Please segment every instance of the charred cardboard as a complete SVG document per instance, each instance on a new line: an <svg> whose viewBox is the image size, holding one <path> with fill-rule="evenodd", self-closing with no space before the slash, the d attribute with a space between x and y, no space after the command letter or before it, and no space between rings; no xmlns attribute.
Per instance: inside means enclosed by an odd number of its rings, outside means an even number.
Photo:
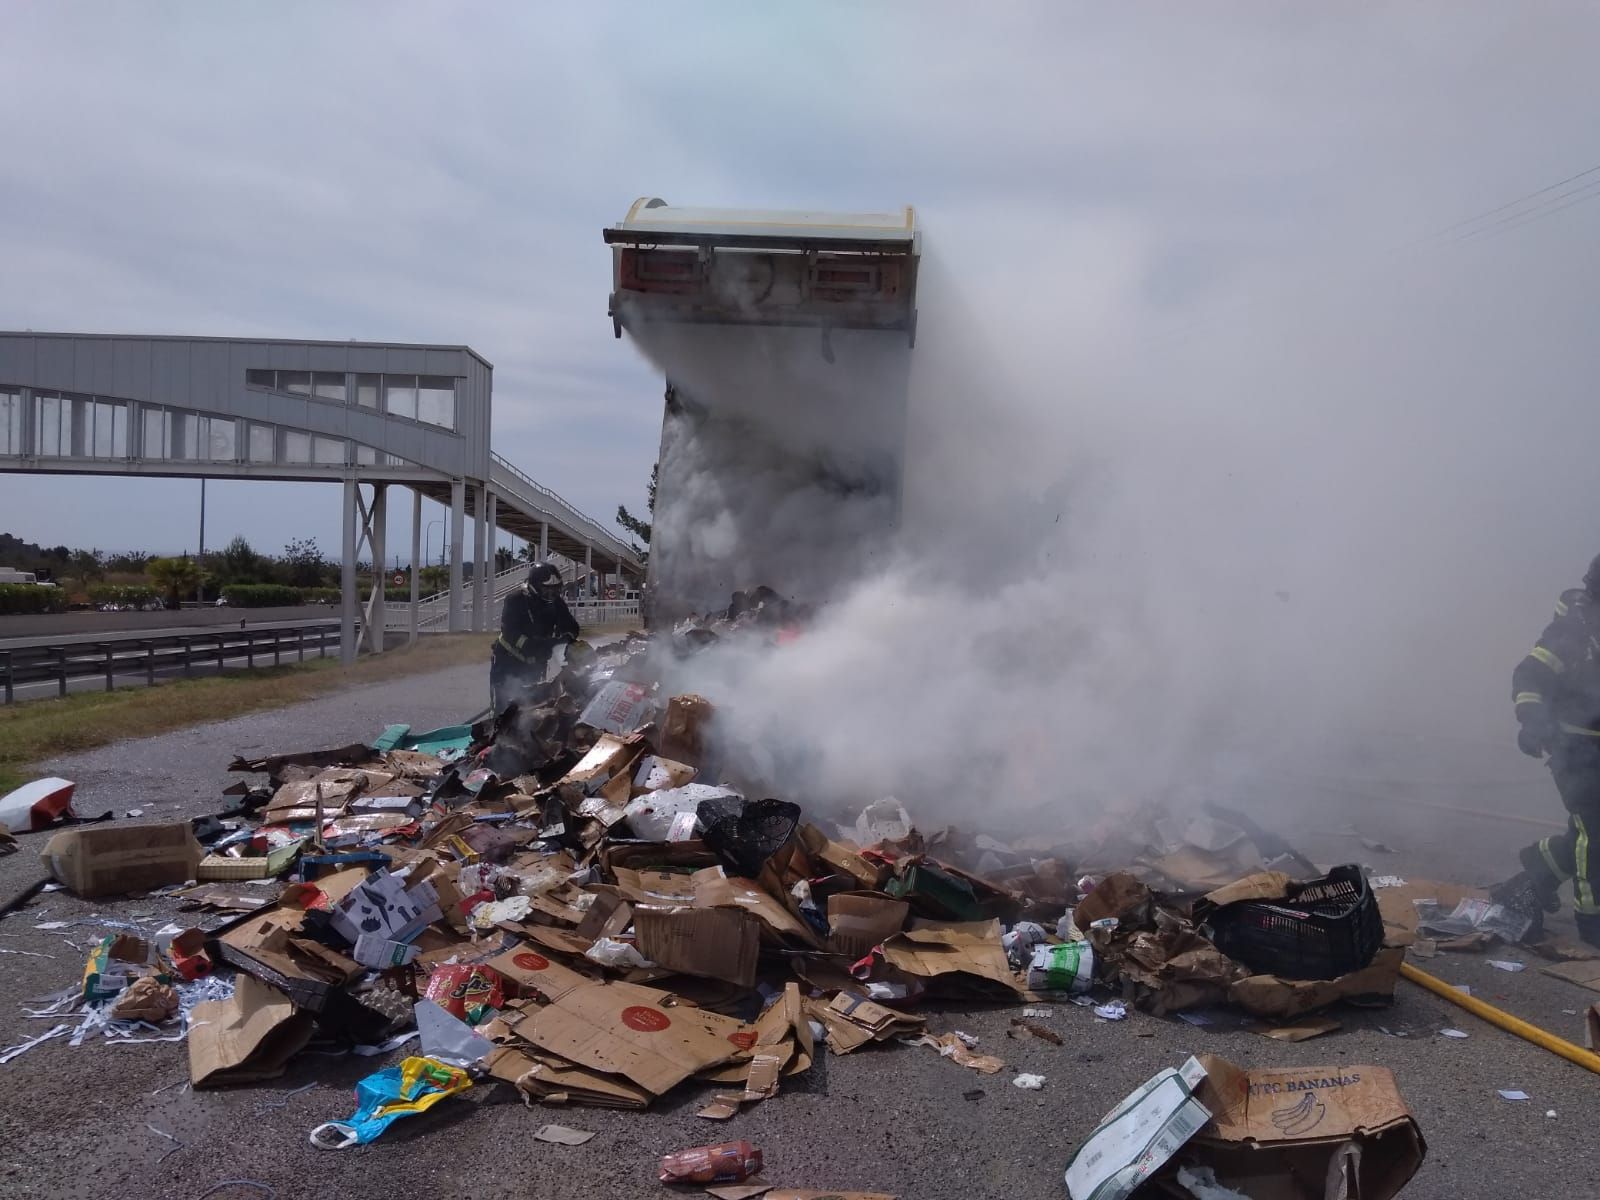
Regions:
<svg viewBox="0 0 1600 1200"><path fill-rule="evenodd" d="M1400 1192L1418 1170L1427 1151L1419 1126L1397 1089L1391 1072L1385 1068L1350 1064L1246 1071L1214 1055L1199 1055L1207 1073L1195 1096L1213 1115L1165 1171L1170 1176L1180 1161L1214 1167L1219 1181L1256 1200L1389 1200Z"/></svg>
<svg viewBox="0 0 1600 1200"><path fill-rule="evenodd" d="M602 1074L620 1075L659 1096L695 1073L737 1057L754 1044L755 1031L744 1023L703 1010L672 1003L669 993L628 983L589 983L566 992L544 1007L523 1010L518 1018L506 1018L517 1037L555 1055Z"/></svg>
<svg viewBox="0 0 1600 1200"><path fill-rule="evenodd" d="M202 1002L193 1009L188 1040L191 1084L197 1088L273 1078L282 1074L289 1059L309 1042L314 1024L309 1014L297 1013L289 997L247 975L239 975L233 997L227 1000Z"/></svg>
<svg viewBox="0 0 1600 1200"><path fill-rule="evenodd" d="M255 977L288 994L296 1004L312 1012L323 1012L332 994L365 973L361 964L320 944L297 936L306 913L291 909L278 909L248 918L217 938L221 957L242 972Z"/></svg>
<svg viewBox="0 0 1600 1200"><path fill-rule="evenodd" d="M53 835L41 850L40 858L47 871L58 881L84 899L136 891L193 880L204 853L186 821L168 824L132 826L98 825L67 830Z"/></svg>
<svg viewBox="0 0 1600 1200"><path fill-rule="evenodd" d="M1000 928L997 920L955 923L914 920L908 929L883 943L883 953L886 963L908 974L949 983L957 979L974 979L1001 987L1013 993L1020 991L1000 939Z"/></svg>
<svg viewBox="0 0 1600 1200"><path fill-rule="evenodd" d="M346 745L322 750L292 753L249 759L237 755L228 769L234 772L265 773L276 779L282 776L288 767L310 767L317 768L368 761L375 757L373 750L364 743L353 743ZM438 760L430 758L436 771Z"/></svg>
<svg viewBox="0 0 1600 1200"><path fill-rule="evenodd" d="M641 756L645 743L640 735L619 736L613 733L603 733L578 763L562 778L561 783L578 785L588 795L594 795L617 774L631 771L633 762Z"/></svg>
<svg viewBox="0 0 1600 1200"><path fill-rule="evenodd" d="M853 959L862 957L904 928L910 909L909 904L878 892L868 891L839 893L828 898L829 949L849 956Z"/></svg>
<svg viewBox="0 0 1600 1200"><path fill-rule="evenodd" d="M679 788L693 781L698 773L696 767L657 755L646 755L638 760L632 783L632 793L636 795L658 790Z"/></svg>
<svg viewBox="0 0 1600 1200"><path fill-rule="evenodd" d="M666 969L697 976L719 979L749 987L755 984L761 926L756 917L739 908L652 907L646 905L634 910L637 946L641 954Z"/></svg>

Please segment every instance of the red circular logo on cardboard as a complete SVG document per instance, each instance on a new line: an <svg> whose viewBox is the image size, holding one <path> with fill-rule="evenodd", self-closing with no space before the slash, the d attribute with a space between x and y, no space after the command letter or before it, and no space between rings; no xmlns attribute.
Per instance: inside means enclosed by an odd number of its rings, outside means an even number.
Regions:
<svg viewBox="0 0 1600 1200"><path fill-rule="evenodd" d="M631 1006L621 1011L620 1018L622 1023L631 1029L641 1032L658 1032L667 1029L670 1024L669 1018L657 1009L645 1006Z"/></svg>
<svg viewBox="0 0 1600 1200"><path fill-rule="evenodd" d="M752 1030L735 1031L726 1039L742 1050L748 1050L753 1048L757 1042L757 1033Z"/></svg>
<svg viewBox="0 0 1600 1200"><path fill-rule="evenodd" d="M523 952L515 955L512 960L514 965L525 970L534 971L541 971L547 969L550 965L550 961L541 955L530 952Z"/></svg>

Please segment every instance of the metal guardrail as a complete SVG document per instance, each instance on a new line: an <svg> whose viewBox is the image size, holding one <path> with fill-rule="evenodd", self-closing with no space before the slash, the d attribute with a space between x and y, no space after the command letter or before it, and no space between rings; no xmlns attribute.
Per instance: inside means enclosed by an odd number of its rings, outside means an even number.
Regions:
<svg viewBox="0 0 1600 1200"><path fill-rule="evenodd" d="M67 696L70 681L104 677L106 691L113 690L117 677L143 676L145 684L155 684L158 675L181 673L191 677L198 668L214 666L220 672L229 662L244 659L247 668L256 668L258 659L271 655L271 665L280 666L286 653L303 662L309 649L321 657L339 646L340 622L314 624L223 630L112 640L72 639L36 646L0 648L0 679L5 703L14 703L16 687L45 682L57 682L59 696Z"/></svg>
<svg viewBox="0 0 1600 1200"><path fill-rule="evenodd" d="M571 605L570 607L581 628L632 621L637 621L640 617L641 608L639 601L601 601L588 603L580 602Z"/></svg>
<svg viewBox="0 0 1600 1200"><path fill-rule="evenodd" d="M492 454L493 465L512 475L532 491L549 502L552 507L551 516L564 516L575 532L586 528L604 546L609 554L626 554L629 558L633 558L632 549L618 535L608 530L595 519L584 514L551 489L537 482L509 461L496 454Z"/></svg>
<svg viewBox="0 0 1600 1200"><path fill-rule="evenodd" d="M418 632L440 632L439 627L448 625L450 593L446 590L418 598ZM501 599L525 579L528 565L520 563L490 577L488 602L493 603ZM410 606L408 601L393 601L385 605L385 626L388 631L403 631L409 629L410 617ZM475 580L465 579L463 585L461 611L470 615L473 609ZM490 621L498 621L498 614L493 614Z"/></svg>

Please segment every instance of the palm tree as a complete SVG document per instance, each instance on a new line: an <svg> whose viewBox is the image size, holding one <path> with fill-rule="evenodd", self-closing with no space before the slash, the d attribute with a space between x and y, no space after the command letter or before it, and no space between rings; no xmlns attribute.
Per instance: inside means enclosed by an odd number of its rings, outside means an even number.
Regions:
<svg viewBox="0 0 1600 1200"><path fill-rule="evenodd" d="M175 558L156 558L146 565L146 573L152 585L165 594L167 607L172 610L178 608L183 596L195 592L203 581L205 575L194 561L186 556Z"/></svg>

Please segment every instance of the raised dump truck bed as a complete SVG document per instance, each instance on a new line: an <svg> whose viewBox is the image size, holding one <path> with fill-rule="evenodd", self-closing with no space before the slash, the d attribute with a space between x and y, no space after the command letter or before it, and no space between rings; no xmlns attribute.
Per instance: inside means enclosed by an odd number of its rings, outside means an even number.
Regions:
<svg viewBox="0 0 1600 1200"><path fill-rule="evenodd" d="M603 235L614 256L610 314L618 337L624 330L666 374L668 384L646 599L647 620L659 623L726 605L731 592L767 584L793 600L819 601L886 558L898 520L905 442L909 353L915 338L920 237L912 208L880 213L734 210L675 206L642 197Z"/></svg>
<svg viewBox="0 0 1600 1200"><path fill-rule="evenodd" d="M902 331L914 342L916 280L920 247L913 209L885 213L741 210L670 206L660 199L639 198L623 219L603 232L613 251L613 288L610 307L616 333L640 320L724 324L785 325Z"/></svg>

